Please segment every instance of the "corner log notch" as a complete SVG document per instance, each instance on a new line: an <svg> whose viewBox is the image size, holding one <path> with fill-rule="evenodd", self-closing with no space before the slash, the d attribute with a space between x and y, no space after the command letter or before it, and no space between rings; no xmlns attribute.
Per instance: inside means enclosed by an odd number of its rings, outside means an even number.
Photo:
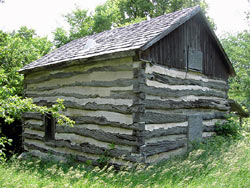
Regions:
<svg viewBox="0 0 250 188"><path fill-rule="evenodd" d="M140 154L141 158L140 160L139 158L139 162L145 162L143 157L141 155L141 147L145 145L144 135L145 129L145 94L143 89L145 85L146 81L145 74L145 63L141 62L139 62L138 67L133 69L134 80L136 80L134 84L133 85L133 91L134 95L133 102L133 107L137 110L132 113L133 119L133 123L137 128L138 129L133 131L133 135L136 137L137 145L133 150L134 153Z"/></svg>

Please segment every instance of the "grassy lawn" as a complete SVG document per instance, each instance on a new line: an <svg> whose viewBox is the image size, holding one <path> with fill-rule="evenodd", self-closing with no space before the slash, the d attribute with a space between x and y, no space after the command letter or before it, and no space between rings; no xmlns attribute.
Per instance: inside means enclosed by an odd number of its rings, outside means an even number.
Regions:
<svg viewBox="0 0 250 188"><path fill-rule="evenodd" d="M135 169L125 169L118 172L111 168L113 167L101 169L97 167L93 167L80 164L68 164L48 162L32 159L24 161L20 161L14 158L7 162L0 164L0 188L31 188L44 187L48 188L85 187L148 187L192 187L196 188L199 187L204 188L209 187L246 188L250 188L250 138L249 134L245 134L242 138L236 140L220 137L216 137L213 141L209 141L194 148L196 149L185 156L176 158L166 161L154 166L145 167L139 166Z"/></svg>

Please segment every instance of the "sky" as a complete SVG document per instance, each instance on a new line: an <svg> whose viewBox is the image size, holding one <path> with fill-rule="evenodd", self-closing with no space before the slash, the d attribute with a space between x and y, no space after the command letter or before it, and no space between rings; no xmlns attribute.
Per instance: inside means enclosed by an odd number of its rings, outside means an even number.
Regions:
<svg viewBox="0 0 250 188"><path fill-rule="evenodd" d="M71 12L76 6L93 11L97 5L103 4L107 0L5 0L5 3L0 3L0 30L7 31L17 30L21 26L26 26L35 29L38 35L43 36L47 36L51 37L51 34L56 28L61 26L67 28L66 23L62 15L64 15ZM246 23L244 11L250 10L250 3L247 3L247 0L206 0L209 6L208 15L213 18L217 27L216 35L222 35L227 32L234 33L239 32L250 27Z"/></svg>

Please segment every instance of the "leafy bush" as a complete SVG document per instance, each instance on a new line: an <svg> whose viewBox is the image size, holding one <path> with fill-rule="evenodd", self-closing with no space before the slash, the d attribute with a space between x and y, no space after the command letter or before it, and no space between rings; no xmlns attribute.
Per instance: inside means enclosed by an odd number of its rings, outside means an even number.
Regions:
<svg viewBox="0 0 250 188"><path fill-rule="evenodd" d="M226 136L238 137L239 136L242 129L242 128L239 123L232 119L233 118L228 118L228 120L227 121L222 123L220 122L221 123L216 123L215 130L217 134L217 135Z"/></svg>
<svg viewBox="0 0 250 188"><path fill-rule="evenodd" d="M12 140L10 139L5 138L7 137L0 137L0 162L2 162L6 160L6 152L5 154L6 150L6 145L11 145Z"/></svg>

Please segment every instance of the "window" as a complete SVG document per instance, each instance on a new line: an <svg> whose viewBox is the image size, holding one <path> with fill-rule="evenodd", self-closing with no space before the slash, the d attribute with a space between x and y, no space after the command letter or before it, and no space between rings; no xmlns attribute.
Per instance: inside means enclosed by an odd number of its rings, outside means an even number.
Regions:
<svg viewBox="0 0 250 188"><path fill-rule="evenodd" d="M44 120L45 134L45 141L47 141L54 140L55 138L55 118L52 117L52 114L48 113L47 112L44 116Z"/></svg>
<svg viewBox="0 0 250 188"><path fill-rule="evenodd" d="M188 69L191 70L202 72L203 66L203 53L200 51L190 48L188 50Z"/></svg>

